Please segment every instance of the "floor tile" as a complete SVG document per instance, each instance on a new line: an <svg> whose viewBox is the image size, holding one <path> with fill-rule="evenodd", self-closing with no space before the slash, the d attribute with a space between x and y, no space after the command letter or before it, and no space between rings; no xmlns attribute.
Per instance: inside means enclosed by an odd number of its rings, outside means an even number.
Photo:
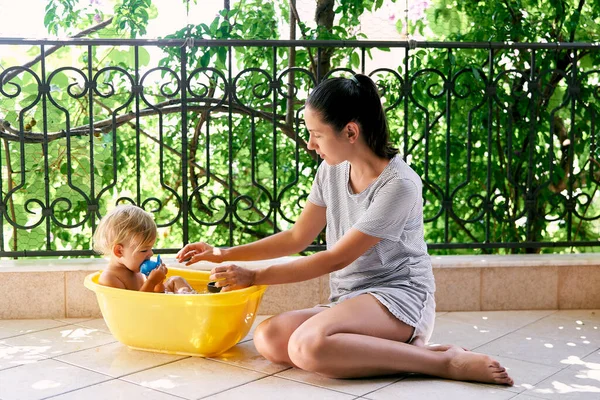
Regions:
<svg viewBox="0 0 600 400"><path fill-rule="evenodd" d="M401 376L367 379L330 379L313 373L309 373L296 368L292 368L275 375L278 377L284 378L320 387L354 395L361 396L374 391L398 381L403 377Z"/></svg>
<svg viewBox="0 0 600 400"><path fill-rule="evenodd" d="M63 322L69 324L81 324L79 323L90 321L94 319L89 317L87 318L57 318L54 320L61 322Z"/></svg>
<svg viewBox="0 0 600 400"><path fill-rule="evenodd" d="M600 310L557 310L554 315L561 316L570 317L582 320L589 320L593 321L600 322Z"/></svg>
<svg viewBox="0 0 600 400"><path fill-rule="evenodd" d="M519 329L519 333L527 335L533 335L538 337L559 339L575 343L581 343L585 341L598 343L598 347L600 347L600 329L598 329L600 322L572 317L562 314L553 314Z"/></svg>
<svg viewBox="0 0 600 400"><path fill-rule="evenodd" d="M115 379L64 394L52 398L52 400L104 400L108 399L113 400L130 400L134 399L155 400L180 400L181 398L130 383Z"/></svg>
<svg viewBox="0 0 600 400"><path fill-rule="evenodd" d="M535 311L488 311L466 312L450 312L442 316L440 320L451 320L475 325L478 326L497 327L505 328L512 331L534 322L551 314L555 311L549 310Z"/></svg>
<svg viewBox="0 0 600 400"><path fill-rule="evenodd" d="M509 399L515 396L514 392L503 390L496 385L486 385L437 379L418 376L407 378L362 397L374 400L418 399L463 400L478 400L482 399L491 400Z"/></svg>
<svg viewBox="0 0 600 400"><path fill-rule="evenodd" d="M546 399L555 399L566 400L573 399L582 400L591 399L596 400L600 398L600 364L596 363L586 362L581 364L571 366L537 384L535 387L525 392L525 394L529 394Z"/></svg>
<svg viewBox="0 0 600 400"><path fill-rule="evenodd" d="M288 366L279 364L272 363L264 358L256 349L253 341L246 341L235 346L226 352L216 357L210 359L223 362L267 374L274 374L290 368Z"/></svg>
<svg viewBox="0 0 600 400"><path fill-rule="evenodd" d="M102 375L94 372L79 368L54 360L44 360L36 363L0 371L0 398L3 400L31 400L44 398L98 383L110 379L108 376Z"/></svg>
<svg viewBox="0 0 600 400"><path fill-rule="evenodd" d="M498 356L491 356L496 360L504 367L507 369L509 375L515 382L514 386L510 387L502 387L506 390L518 393L530 389L543 380L559 372L563 368L533 363L516 359Z"/></svg>
<svg viewBox="0 0 600 400"><path fill-rule="evenodd" d="M215 400L225 400L229 399L236 400L242 399L249 400L280 399L291 400L305 400L309 399L330 400L348 400L355 399L355 396L300 383L293 381L276 377L267 377L233 389L225 391L216 395L208 397L208 399Z"/></svg>
<svg viewBox="0 0 600 400"><path fill-rule="evenodd" d="M53 328L66 325L64 322L50 319L27 319L25 320L0 320L0 339L36 332L42 330Z"/></svg>
<svg viewBox="0 0 600 400"><path fill-rule="evenodd" d="M86 328L75 325L65 325L65 326L10 338L3 341L10 346L22 346L27 348L31 351L36 351L47 358L54 357L59 355L90 348L117 341L111 335L94 329Z"/></svg>
<svg viewBox="0 0 600 400"><path fill-rule="evenodd" d="M123 377L120 379L146 387L189 399L195 399L213 394L247 383L265 376L261 373L202 358L191 357L186 359Z"/></svg>
<svg viewBox="0 0 600 400"><path fill-rule="evenodd" d="M464 347L470 350L496 339L510 332L509 328L493 327L481 324L476 325L444 319L445 315L436 320L433 334L430 340L430 344L452 344Z"/></svg>
<svg viewBox="0 0 600 400"><path fill-rule="evenodd" d="M22 365L31 364L48 358L49 356L46 354L50 347L48 346L0 346L0 370L14 367Z"/></svg>
<svg viewBox="0 0 600 400"><path fill-rule="evenodd" d="M162 365L186 358L186 356L171 355L137 350L133 350L120 343L117 342L81 351L71 353L54 358L56 359L80 367L88 369L114 377L119 377Z"/></svg>
<svg viewBox="0 0 600 400"><path fill-rule="evenodd" d="M491 355L498 355L530 362L553 366L560 368L565 366L561 362L573 356L578 357L584 357L589 354L597 348L591 344L576 344L568 342L564 340L540 338L533 336L529 336L518 333L511 333L490 343L486 344L475 349L475 351Z"/></svg>
<svg viewBox="0 0 600 400"><path fill-rule="evenodd" d="M87 328L96 329L110 334L110 330L106 324L103 318L97 318L95 319L87 320L75 323L75 325L82 326Z"/></svg>

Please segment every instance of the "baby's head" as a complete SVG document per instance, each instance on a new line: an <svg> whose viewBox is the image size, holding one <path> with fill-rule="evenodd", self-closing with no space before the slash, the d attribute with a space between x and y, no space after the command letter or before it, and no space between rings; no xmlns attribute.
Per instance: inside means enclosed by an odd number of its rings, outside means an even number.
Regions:
<svg viewBox="0 0 600 400"><path fill-rule="evenodd" d="M94 235L94 250L99 253L117 258L131 270L139 271L139 267L142 262L152 256L152 247L156 241L157 231L157 227L151 214L136 206L132 205L119 205L105 216L102 218Z"/></svg>

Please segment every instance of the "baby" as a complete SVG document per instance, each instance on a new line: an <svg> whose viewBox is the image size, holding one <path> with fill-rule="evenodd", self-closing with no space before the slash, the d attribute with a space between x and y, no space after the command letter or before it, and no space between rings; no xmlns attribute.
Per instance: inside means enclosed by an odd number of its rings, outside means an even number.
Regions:
<svg viewBox="0 0 600 400"><path fill-rule="evenodd" d="M119 205L101 220L94 236L94 250L104 255L110 256L109 265L102 273L99 279L99 283L106 286L138 291L165 293L196 293L186 280L177 276L171 277L163 283L168 271L164 263L150 272L147 278L140 270L141 264L153 256L152 248L157 238L157 228L151 214L136 206L130 205Z"/></svg>

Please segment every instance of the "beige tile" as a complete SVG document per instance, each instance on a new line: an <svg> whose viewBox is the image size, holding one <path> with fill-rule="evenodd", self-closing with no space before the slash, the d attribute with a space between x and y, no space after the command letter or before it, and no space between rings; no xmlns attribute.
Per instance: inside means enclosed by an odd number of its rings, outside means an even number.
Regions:
<svg viewBox="0 0 600 400"><path fill-rule="evenodd" d="M240 342L241 343L249 341L253 339L253 336L257 326L265 320L271 317L271 315L257 315L249 332L248 333Z"/></svg>
<svg viewBox="0 0 600 400"><path fill-rule="evenodd" d="M210 359L260 372L267 374L274 374L289 368L289 366L272 363L264 358L255 348L253 341L248 341L235 346L226 352L216 357L210 358Z"/></svg>
<svg viewBox="0 0 600 400"><path fill-rule="evenodd" d="M21 335L65 325L67 323L49 319L31 319L27 320L23 319L17 320L0 320L0 339L7 338L13 336Z"/></svg>
<svg viewBox="0 0 600 400"><path fill-rule="evenodd" d="M109 377L94 372L79 368L53 360L45 360L36 363L0 371L0 399L7 399L31 400L44 398L98 383L110 379Z"/></svg>
<svg viewBox="0 0 600 400"><path fill-rule="evenodd" d="M57 318L54 320L61 322L63 322L67 324L78 324L84 322L90 321L94 319L95 318L90 317L78 318L70 318L64 317L66 318Z"/></svg>
<svg viewBox="0 0 600 400"><path fill-rule="evenodd" d="M65 285L64 272L35 272L37 273L15 272L6 273L2 272L2 289L0 292L0 319L53 318L58 318L65 317Z"/></svg>
<svg viewBox="0 0 600 400"><path fill-rule="evenodd" d="M561 368L565 367L564 362L571 357L583 357L589 354L597 348L590 344L570 344L567 341L554 339L547 339L524 335L519 333L512 333L479 347L473 350L478 352L493 355L503 356L529 362L542 364Z"/></svg>
<svg viewBox="0 0 600 400"><path fill-rule="evenodd" d="M540 400L541 398L542 397L538 397L522 393L514 397L510 400Z"/></svg>
<svg viewBox="0 0 600 400"><path fill-rule="evenodd" d="M502 387L501 389L519 393L527 390L533 387L540 382L560 371L562 367L558 367L543 365L501 356L491 356L496 360L504 367L506 368L509 375L514 381L514 386L510 387Z"/></svg>
<svg viewBox="0 0 600 400"><path fill-rule="evenodd" d="M465 400L474 399L472 400L488 399L492 400L509 399L515 396L514 392L507 391L496 385L486 385L437 379L418 376L413 376L405 379L376 391L368 394L362 397L374 400L418 399Z"/></svg>
<svg viewBox="0 0 600 400"><path fill-rule="evenodd" d="M435 297L437 306L436 311L476 311L481 309L480 299L481 275L481 270L478 268L445 268L433 270L436 282L436 290Z"/></svg>
<svg viewBox="0 0 600 400"><path fill-rule="evenodd" d="M70 318L92 317L96 318L101 317L101 313L95 293L85 287L83 284L85 277L91 272L87 271L65 271L66 295L66 316Z"/></svg>
<svg viewBox="0 0 600 400"><path fill-rule="evenodd" d="M560 268L559 273L559 281L560 283L558 297L558 307L561 309L581 309L600 308L600 297L599 293L600 283L600 266L573 266Z"/></svg>
<svg viewBox="0 0 600 400"><path fill-rule="evenodd" d="M160 353L133 350L122 344L117 342L80 351L71 353L57 357L55 359L80 367L104 374L115 378L141 371L146 369L155 367L186 358L186 356L169 355Z"/></svg>
<svg viewBox="0 0 600 400"><path fill-rule="evenodd" d="M469 349L473 349L500 337L508 332L507 328L497 327L492 327L480 324L470 324L449 320L443 319L443 317L436 319L434 330L429 344L454 344Z"/></svg>
<svg viewBox="0 0 600 400"><path fill-rule="evenodd" d="M149 388L189 399L196 399L223 391L252 381L267 376L261 373L202 358L191 357L170 364L150 369L131 375L126 376L120 379Z"/></svg>
<svg viewBox="0 0 600 400"><path fill-rule="evenodd" d="M555 315L558 316L578 319L581 320L586 320L590 321L597 322L596 326L600 325L600 310L590 309L580 309L576 310L559 310L555 312Z"/></svg>
<svg viewBox="0 0 600 400"><path fill-rule="evenodd" d="M106 324L103 318L95 318L97 319L85 320L74 324L76 324L76 325L99 330L105 332L110 333L110 330Z"/></svg>
<svg viewBox="0 0 600 400"><path fill-rule="evenodd" d="M583 360L587 362L591 362L593 363L600 364L600 348L599 348L592 353L586 356Z"/></svg>
<svg viewBox="0 0 600 400"><path fill-rule="evenodd" d="M176 400L181 398L130 383L115 379L64 394L51 398L54 400L104 400L108 399L113 400L130 400L134 399L155 400Z"/></svg>
<svg viewBox="0 0 600 400"><path fill-rule="evenodd" d="M476 325L480 325L490 327L500 327L512 331L534 322L554 313L556 311L550 310L536 310L532 311L491 311L469 312L449 312L439 318L442 320L451 320Z"/></svg>
<svg viewBox="0 0 600 400"><path fill-rule="evenodd" d="M65 325L65 326L37 332L6 339L3 341L10 346L19 346L41 355L47 358L82 350L114 342L117 340L111 335L94 329L86 328L75 325Z"/></svg>
<svg viewBox="0 0 600 400"><path fill-rule="evenodd" d="M482 270L481 305L483 310L516 310L557 309L558 267L530 267L526 268L487 268Z"/></svg>
<svg viewBox="0 0 600 400"><path fill-rule="evenodd" d="M543 338L548 338L559 339L568 342L586 344L592 343L600 348L600 329L598 329L600 322L584 320L559 314L553 314L522 328L517 331L522 334Z"/></svg>
<svg viewBox="0 0 600 400"><path fill-rule="evenodd" d="M49 349L49 346L0 346L0 370L16 367L22 365L32 364L50 357L47 353Z"/></svg>
<svg viewBox="0 0 600 400"><path fill-rule="evenodd" d="M235 400L244 399L253 400L274 399L297 400L317 399L322 400L347 400L354 399L356 396L346 394L296 382L290 380L274 377L267 377L242 386L237 387L207 398L213 400L223 400L230 399Z"/></svg>
<svg viewBox="0 0 600 400"><path fill-rule="evenodd" d="M316 305L320 303L320 287L318 278L308 281L283 285L273 285L268 288L259 307L258 314L267 315L272 315L281 313L287 311L314 307Z"/></svg>
<svg viewBox="0 0 600 400"><path fill-rule="evenodd" d="M400 375L393 377L387 377L367 379L330 379L317 374L307 372L297 368L293 368L282 372L275 376L307 384L337 391L358 396L361 396L374 391L398 381L401 377Z"/></svg>
<svg viewBox="0 0 600 400"><path fill-rule="evenodd" d="M586 363L582 365L575 365L565 369L539 383L533 388L523 393L546 399L575 400L596 400L600 398L600 364L590 363Z"/></svg>

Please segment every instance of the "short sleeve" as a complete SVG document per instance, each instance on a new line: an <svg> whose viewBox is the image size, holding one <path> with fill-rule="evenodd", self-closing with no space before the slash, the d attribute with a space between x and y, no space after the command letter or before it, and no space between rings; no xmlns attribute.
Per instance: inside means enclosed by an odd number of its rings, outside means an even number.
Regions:
<svg viewBox="0 0 600 400"><path fill-rule="evenodd" d="M353 227L362 232L371 236L394 241L399 241L403 230L419 198L419 189L415 182L408 179L394 179L389 181L379 189L365 213L358 220Z"/></svg>
<svg viewBox="0 0 600 400"><path fill-rule="evenodd" d="M308 201L318 206L322 207L326 207L323 191L323 186L325 171L326 163L322 162L318 169L313 182L312 186L311 191L308 197Z"/></svg>

